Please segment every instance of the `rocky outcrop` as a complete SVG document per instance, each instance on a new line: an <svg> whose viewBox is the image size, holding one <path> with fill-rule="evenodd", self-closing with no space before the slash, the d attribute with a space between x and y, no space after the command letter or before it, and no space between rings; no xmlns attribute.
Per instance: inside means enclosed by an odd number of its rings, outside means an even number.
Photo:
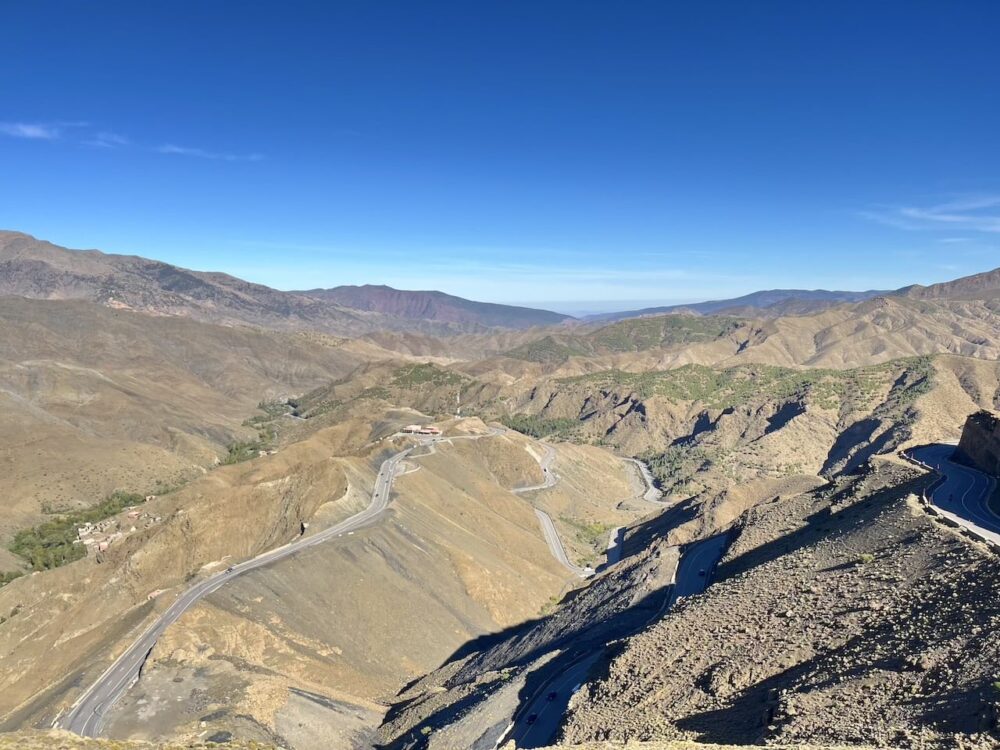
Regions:
<svg viewBox="0 0 1000 750"><path fill-rule="evenodd" d="M985 472L994 476L1000 476L1000 418L993 413L983 410L969 416L964 426L959 446L959 456L966 462Z"/></svg>

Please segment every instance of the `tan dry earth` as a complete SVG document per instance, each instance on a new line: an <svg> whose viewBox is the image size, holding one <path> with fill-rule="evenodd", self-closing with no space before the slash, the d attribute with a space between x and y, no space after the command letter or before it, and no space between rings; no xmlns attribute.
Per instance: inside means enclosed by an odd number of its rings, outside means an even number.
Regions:
<svg viewBox="0 0 1000 750"><path fill-rule="evenodd" d="M322 747L336 737L329 728L336 725L347 742L377 724L382 709L375 701L438 665L469 639L531 618L567 585L570 575L550 555L530 502L505 488L542 481L538 465L526 449L532 441L513 433L477 441L457 440L412 463L395 484L397 497L385 519L348 537L244 576L199 604L168 630L145 669L143 679L111 719L111 736L198 738L220 731L300 747ZM387 442L367 449L368 423L354 419L248 463L219 469L177 492L152 501L165 522L113 552L102 566L88 560L14 582L0 591L0 609L22 607L3 631L10 673L3 695L23 704L5 720L9 726L51 718L53 708L74 695L67 680L40 696L42 686L68 672L80 688L94 678L106 662L101 656L123 646L155 609L163 608L171 593L150 604L143 600L151 589L171 589L211 560L223 565L293 537L300 521L318 517L328 524L366 506L375 468L392 449ZM565 501L608 523L637 517L614 506L632 490L628 470L620 460L592 447L573 459L569 469L594 462L593 474L611 471L599 489L609 492L603 514L598 497L581 498L566 490ZM456 429L486 430L478 420L465 420ZM396 427L414 419L411 412L394 415Z"/></svg>
<svg viewBox="0 0 1000 750"><path fill-rule="evenodd" d="M329 515L343 518L364 506L366 499L346 491L351 466L361 465L371 481L366 458L341 458L357 438L368 431L364 423L345 423L272 455L216 470L177 491L148 502L144 509L163 518L161 522L132 534L110 548L101 564L92 556L57 569L20 578L0 589L0 611L8 617L0 632L0 710L5 726L18 725L37 715L53 716L62 699L98 676L109 655L122 647L141 624L166 606L170 593L148 602L150 592L175 589L193 576L203 575L230 560L251 556L295 537L301 524L327 503L337 508Z"/></svg>
<svg viewBox="0 0 1000 750"><path fill-rule="evenodd" d="M994 555L938 524L922 512L911 494L924 483L912 470L881 462L860 477L834 487L758 506L739 520L736 539L720 566L717 579L707 593L684 602L646 631L629 638L574 699L563 729L564 742L689 739L744 744L885 744L915 747L996 746L988 731L997 718L996 675L1000 590Z"/></svg>
<svg viewBox="0 0 1000 750"><path fill-rule="evenodd" d="M318 343L295 335L209 325L175 317L153 317L77 301L46 301L0 298L0 498L0 538L6 542L14 529L39 521L43 506L57 511L94 504L116 488L147 494L159 483L169 485L197 475L217 458L235 438L255 435L241 424L262 400L288 396L351 370L360 358L335 342Z"/></svg>
<svg viewBox="0 0 1000 750"><path fill-rule="evenodd" d="M278 455L218 470L150 506L165 521L118 547L101 567L86 561L19 580L0 590L0 675L7 725L52 715L50 709L100 670L91 655L108 652L164 602L144 603L149 589L175 586L206 563L230 554L249 554L287 539L305 517L327 524L361 507L379 456L365 445L404 416L385 417L388 408L405 405L441 416L455 410L455 399L489 417L513 413L582 421L572 439L600 441L628 454L675 450L679 468L669 476L675 497L665 517L633 527L625 544L660 556L627 563L631 582L662 589L672 543L702 536L779 495L785 502L818 481L902 445L955 435L966 413L997 404L997 307L993 297L964 299L935 290L932 299L895 298L833 308L817 315L742 322L704 340L675 341L676 319L582 330L460 337L454 344L407 333L350 343L313 334L285 335L112 310L81 302L0 300L0 397L11 440L7 464L40 469L15 476L13 514L22 522L36 517L47 496L79 506L128 483L195 472L221 450L262 397L300 393L331 379L341 382L311 400L318 414L308 425L289 420ZM399 483L412 489L412 504L399 503L391 529L354 535L345 550L299 571L260 570L261 583L235 598L239 583L190 612L191 626L157 656L148 689L172 700L199 691L192 705L236 706L249 717L171 714L150 700L139 709L151 731L200 733L217 726L317 743L323 723L335 716L349 734L367 726L383 685L430 668L389 642L373 658L356 643L350 659L342 659L315 630L344 594L369 600L373 569L389 603L415 588L419 593L400 617L408 627L424 618L458 644L478 630L513 625L545 604L546 577L524 598L525 550L545 547L538 535L523 544L533 501L593 523L615 524L634 510L627 504L610 510L565 486L523 499L498 495L497 487L537 468L523 450L473 451L456 443L464 462L447 462L443 450ZM729 406L601 384L560 382L561 377L593 374L612 367L632 373L693 363L825 364L837 368L932 352L954 352L931 361L931 392L920 391L923 370L892 365L864 404L850 394L833 401L820 389L750 398ZM577 488L611 492L616 505L633 494L628 481L601 483L615 460L593 448L556 447L580 478ZM548 335L567 348L582 336L585 353L549 363L506 357L460 364L454 360L539 341ZM575 596L563 611L577 622L601 622L601 609L589 597ZM358 686L289 698L287 670L304 689L335 678ZM443 374L398 370L419 351L453 366ZM339 635L388 640L377 619L337 626ZM427 661L445 659L455 644L430 636L415 653ZM567 632L557 614L529 632L549 645ZM313 602L317 570L349 570ZM391 356L398 346L404 357L344 375L359 358ZM782 732L807 739L834 729L792 722ZM612 576L590 590L624 602ZM503 663L504 649L460 664ZM468 685L495 681L464 667ZM276 593L292 606L268 609L264 604ZM500 550L482 544L483 534L493 535ZM475 508L469 498L495 498Z"/></svg>
<svg viewBox="0 0 1000 750"><path fill-rule="evenodd" d="M47 731L43 732L21 732L0 734L0 750L210 750L277 750L273 745L254 742L229 741L221 743L201 743L174 742L166 743L124 742L115 740L86 738L67 732L59 731Z"/></svg>
<svg viewBox="0 0 1000 750"><path fill-rule="evenodd" d="M228 741L221 743L149 743L138 741L125 741L83 738L63 732L0 734L0 750L198 750L212 748L219 750L273 750L273 746L255 742ZM599 743L572 746L560 745L542 750L755 750L746 746L728 746L677 741L673 742L632 743L623 744ZM794 750L843 750L843 748L811 745L797 745ZM793 750L786 746L769 746L776 750ZM868 750L856 747L852 750Z"/></svg>
<svg viewBox="0 0 1000 750"><path fill-rule="evenodd" d="M621 574L644 579L650 551L708 536L735 523L742 533L732 556L748 545L762 547L761 560L746 564L759 578L747 583L738 601L718 599L718 612L684 608L661 624L678 623L663 642L678 645L687 659L703 660L704 678L648 649L638 650L613 685L573 713L571 740L693 736L705 740L879 743L893 740L900 728L907 743L924 721L919 710L908 709L910 682L901 687L880 674L857 679L837 660L829 686L838 703L794 708L780 731L760 736L770 682L796 663L808 664L814 649L839 649L852 638L878 639L886 631L900 634L889 650L867 644L849 651L860 672L873 666L858 651L910 653L938 627L950 653L963 654L963 624L955 625L956 609L939 603L960 595L963 609L976 600L993 601L991 593L960 594L965 577L982 579L990 558L979 559L976 570L961 568L967 561L964 542L935 526L903 500L912 471L898 466L891 456L879 473L857 481L837 479L839 490L816 489L823 481L814 476L762 476L725 485L725 474L712 467L700 469L694 478L710 488L714 471L724 489L673 502L665 514L632 527L625 535L626 559L545 620L429 676L398 697L398 713L379 730L381 739L400 748L429 727L431 747L458 747L475 741L489 726L506 726L527 671L543 668L578 631L598 631L619 616L599 603L623 595ZM931 389L920 388L891 410L886 407L899 374L890 370L868 407L884 420L900 446L956 436L967 413L997 400L999 364L945 355L930 362ZM760 426L744 419L737 430L714 418L701 428L706 446L728 440L735 465L754 466L782 460L777 441L784 440L784 455L797 455L819 468L841 440L834 421L851 412L832 410L815 398L798 395L803 408L770 432L767 419L782 410L779 403L757 412ZM928 741L947 744L958 730L966 742L984 742L979 723L990 720L990 656L983 656L965 677L951 669L926 678L938 689L922 706L950 705L977 683L969 715L941 710L931 718L954 726L930 732ZM807 618L811 639L792 643L787 632L758 629L770 597L787 590L777 558L808 543L818 548L804 552L804 560L823 559L830 584L798 600L792 622ZM704 687L721 652L720 643L746 643L754 658L774 661L759 678L756 666L719 667L719 681L744 668L732 691ZM665 680L686 702L712 689L697 729L661 730L683 703L656 704L655 694ZM645 434L656 421L647 403L595 391L575 397L593 412L599 396L642 419L617 422L624 434ZM887 587L913 594L900 603L891 623L867 630L887 608L871 598ZM891 565L898 559L906 562L905 576L857 564L861 554ZM559 400L571 396L539 388L530 395L557 412ZM742 702L727 714L714 710L723 695ZM744 699L739 680L766 685ZM977 627L987 633L993 614L980 612ZM830 505L853 509L824 522ZM812 631L843 640L819 646ZM922 596L939 604L907 611ZM783 608L780 615L766 621L788 629ZM944 563L955 568L947 582L939 574ZM729 727L730 735L710 734L711 726ZM891 450L892 443L875 444L873 451ZM644 634L627 640L643 644ZM860 613L845 621L843 612ZM744 640L732 638L734 627ZM712 602L714 587L704 599Z"/></svg>

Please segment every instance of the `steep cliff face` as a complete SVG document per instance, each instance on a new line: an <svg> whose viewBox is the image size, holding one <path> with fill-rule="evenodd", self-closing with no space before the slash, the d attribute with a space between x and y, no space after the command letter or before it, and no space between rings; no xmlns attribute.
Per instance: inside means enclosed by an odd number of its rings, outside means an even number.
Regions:
<svg viewBox="0 0 1000 750"><path fill-rule="evenodd" d="M983 410L969 416L964 426L959 445L959 452L968 462L981 470L994 476L1000 476L1000 419L993 413Z"/></svg>

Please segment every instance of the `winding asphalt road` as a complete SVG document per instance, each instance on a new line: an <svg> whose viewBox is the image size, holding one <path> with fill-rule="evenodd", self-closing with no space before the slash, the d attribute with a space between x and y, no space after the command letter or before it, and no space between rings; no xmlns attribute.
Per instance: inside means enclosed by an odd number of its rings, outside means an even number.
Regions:
<svg viewBox="0 0 1000 750"><path fill-rule="evenodd" d="M393 455L382 463L373 488L370 504L361 512L333 526L307 537L303 537L231 567L224 571L198 582L183 592L147 630L82 694L65 715L55 721L54 726L85 736L96 737L101 731L108 711L139 678L143 664L162 633L195 603L243 573L266 565L360 528L377 518L388 505L393 483L401 462L418 446L412 446ZM495 427L489 433L435 438L421 440L417 445L434 447L434 443L459 439L475 439L501 434L503 430Z"/></svg>
<svg viewBox="0 0 1000 750"><path fill-rule="evenodd" d="M550 745L558 730L573 694L586 680L591 668L605 651L605 645L600 645L582 653L562 670L545 682L517 712L512 725L497 743L497 748L502 743L513 739L517 748L538 748ZM652 617L629 633L622 633L619 638L639 631L661 618L680 596L688 597L704 591L709 584L716 565L721 558L729 542L728 534L721 534L691 545L682 555L675 575L675 581L663 605Z"/></svg>
<svg viewBox="0 0 1000 750"><path fill-rule="evenodd" d="M542 510L535 508L543 534L553 556L559 562L573 574L582 578L586 578L594 574L594 570L588 567L584 568L576 565L570 561L552 520L550 516ZM559 477L554 471L552 467L557 455L556 451L552 446L543 444L545 454L537 461L543 473L543 482L539 484L512 489L511 492L518 494L551 488L559 481Z"/></svg>
<svg viewBox="0 0 1000 750"><path fill-rule="evenodd" d="M563 566L576 575L582 578L588 578L594 574L594 569L587 567L580 567L570 561L559 537L551 517L542 510L535 508L535 513L538 518L545 538L553 555Z"/></svg>
<svg viewBox="0 0 1000 750"><path fill-rule="evenodd" d="M543 472L543 482L539 484L512 489L511 492L517 494L550 488L556 484L559 478L552 469L552 465L557 455L555 450L552 446L543 444L545 451L543 457L537 461Z"/></svg>
<svg viewBox="0 0 1000 750"><path fill-rule="evenodd" d="M956 449L952 444L936 444L909 450L908 455L925 466L934 469L942 475L942 479L935 487L929 497L932 504L948 518L983 537L1000 544L1000 516L990 505L990 499L995 491L997 480L982 472L952 460Z"/></svg>
<svg viewBox="0 0 1000 750"><path fill-rule="evenodd" d="M644 482L647 488L641 498L647 502L658 505L662 505L662 493L655 485L655 480L651 472L646 464L634 458L626 457L624 460L633 464L637 467Z"/></svg>

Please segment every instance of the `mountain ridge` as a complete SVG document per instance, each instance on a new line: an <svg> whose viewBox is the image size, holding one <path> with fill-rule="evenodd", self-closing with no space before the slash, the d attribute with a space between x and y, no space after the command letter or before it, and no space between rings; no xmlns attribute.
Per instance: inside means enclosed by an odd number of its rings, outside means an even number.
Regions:
<svg viewBox="0 0 1000 750"><path fill-rule="evenodd" d="M396 305L401 311L410 310L409 314L394 315L369 305L365 309L343 305L318 290L312 294L278 290L221 272L196 271L136 255L111 254L96 250L72 250L21 232L0 230L0 294L39 299L82 299L108 306L157 315L177 315L225 325L248 325L281 330L312 329L336 335L355 337L377 331L400 331L442 335L471 332L483 332L495 327L515 328L562 321L569 316L523 308L474 302L436 292L435 303L421 315L419 305ZM445 311L464 311L463 316L454 312L436 316L446 297Z"/></svg>
<svg viewBox="0 0 1000 750"><path fill-rule="evenodd" d="M460 324L475 324L496 327L520 328L541 325L553 325L574 320L572 316L546 310L493 303L475 301L434 290L401 290L385 285L365 284L361 285L343 285L327 289L316 289L293 292L302 296L329 301L348 308L392 315L408 319L429 319Z"/></svg>

